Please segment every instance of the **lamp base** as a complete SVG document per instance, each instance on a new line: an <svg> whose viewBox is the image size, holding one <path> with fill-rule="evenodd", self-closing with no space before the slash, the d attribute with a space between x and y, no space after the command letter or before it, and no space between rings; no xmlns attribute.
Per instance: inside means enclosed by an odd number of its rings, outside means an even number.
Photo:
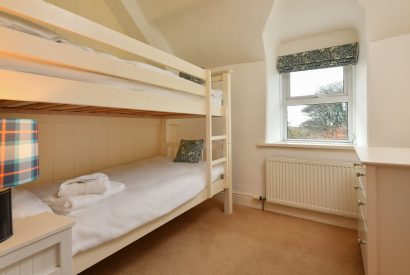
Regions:
<svg viewBox="0 0 410 275"><path fill-rule="evenodd" d="M11 193L11 188L6 188L8 189L4 189L0 190L0 242L4 241L13 235L12 220L12 214Z"/></svg>

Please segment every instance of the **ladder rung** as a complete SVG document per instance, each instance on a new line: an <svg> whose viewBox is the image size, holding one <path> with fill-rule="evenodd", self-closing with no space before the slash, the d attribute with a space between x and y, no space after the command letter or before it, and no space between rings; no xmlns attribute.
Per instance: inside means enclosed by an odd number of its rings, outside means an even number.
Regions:
<svg viewBox="0 0 410 275"><path fill-rule="evenodd" d="M214 166L218 164L226 162L228 160L225 158L219 158L221 159L214 160L211 162L212 166Z"/></svg>
<svg viewBox="0 0 410 275"><path fill-rule="evenodd" d="M221 140L225 140L226 139L226 135L223 135L219 136L212 136L211 139L213 141Z"/></svg>

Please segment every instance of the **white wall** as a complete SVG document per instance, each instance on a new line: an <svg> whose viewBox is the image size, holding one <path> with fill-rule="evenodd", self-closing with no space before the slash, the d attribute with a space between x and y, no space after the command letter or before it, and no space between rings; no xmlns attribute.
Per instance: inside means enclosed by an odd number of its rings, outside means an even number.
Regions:
<svg viewBox="0 0 410 275"><path fill-rule="evenodd" d="M355 116L355 141L358 146L368 146L368 89L367 85L368 81L367 77L368 57L368 44L366 40L365 28L362 28L359 35L359 59L358 63L355 68L355 108L354 112Z"/></svg>
<svg viewBox="0 0 410 275"><path fill-rule="evenodd" d="M389 1L383 0L357 0L362 6L366 13L366 26L368 30L368 37L370 41L374 41L381 40L405 34L410 31L410 22L409 18L410 10L410 1L406 0L393 0Z"/></svg>
<svg viewBox="0 0 410 275"><path fill-rule="evenodd" d="M0 113L0 117L27 118L37 119L39 127L39 143L40 177L37 182L49 182L72 177L127 163L133 161L152 157L160 154L161 130L160 119L144 119L124 118L79 116L22 114Z"/></svg>
<svg viewBox="0 0 410 275"><path fill-rule="evenodd" d="M280 43L279 48L277 53L279 56L284 55L298 53L300 52L313 50L345 44L359 41L359 36L356 30L351 28L346 28L348 29L343 29L300 38L287 41Z"/></svg>
<svg viewBox="0 0 410 275"><path fill-rule="evenodd" d="M410 147L410 78L409 74L410 70L410 33L405 35L372 42L369 47L369 97L368 101L369 111L369 145L374 146Z"/></svg>
<svg viewBox="0 0 410 275"><path fill-rule="evenodd" d="M357 0L361 3L366 15L366 29L367 33L366 37L368 44L368 54L367 58L368 68L368 90L367 94L368 100L368 146L410 147L410 129L409 125L410 109L407 104L410 100L409 87L410 56L409 52L410 38L410 22L409 18L410 10L410 1L404 0L387 1L381 0Z"/></svg>

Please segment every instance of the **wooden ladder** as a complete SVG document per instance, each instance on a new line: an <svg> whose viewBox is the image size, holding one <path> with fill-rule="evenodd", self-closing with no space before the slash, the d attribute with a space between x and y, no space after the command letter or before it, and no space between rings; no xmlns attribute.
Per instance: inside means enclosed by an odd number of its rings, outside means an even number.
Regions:
<svg viewBox="0 0 410 275"><path fill-rule="evenodd" d="M224 209L225 213L230 214L232 213L232 177L231 154L231 71L228 70L224 71L213 72L207 69L206 74L206 149L207 171L209 191L209 198L224 190ZM212 133L212 124L213 120L212 113L212 81L222 81L223 101L222 114L224 135L214 136ZM223 141L224 143L223 157L213 160L213 141ZM224 175L222 179L212 183L212 168L219 164L224 164Z"/></svg>

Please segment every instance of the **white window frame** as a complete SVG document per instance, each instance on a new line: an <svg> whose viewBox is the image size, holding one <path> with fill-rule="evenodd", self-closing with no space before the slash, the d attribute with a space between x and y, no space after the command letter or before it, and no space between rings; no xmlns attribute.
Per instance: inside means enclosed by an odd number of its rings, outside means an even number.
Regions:
<svg viewBox="0 0 410 275"><path fill-rule="evenodd" d="M344 77L343 84L343 93L331 95L315 95L291 97L290 94L290 73L280 74L280 88L283 102L282 107L282 140L286 142L315 143L354 143L355 136L354 131L355 127L354 108L355 110L354 101L354 69L355 69L353 65L343 66L343 73ZM337 103L341 102L348 102L348 140L332 140L310 139L288 139L288 133L287 124L288 120L287 115L287 107L292 106L316 104L327 103Z"/></svg>

